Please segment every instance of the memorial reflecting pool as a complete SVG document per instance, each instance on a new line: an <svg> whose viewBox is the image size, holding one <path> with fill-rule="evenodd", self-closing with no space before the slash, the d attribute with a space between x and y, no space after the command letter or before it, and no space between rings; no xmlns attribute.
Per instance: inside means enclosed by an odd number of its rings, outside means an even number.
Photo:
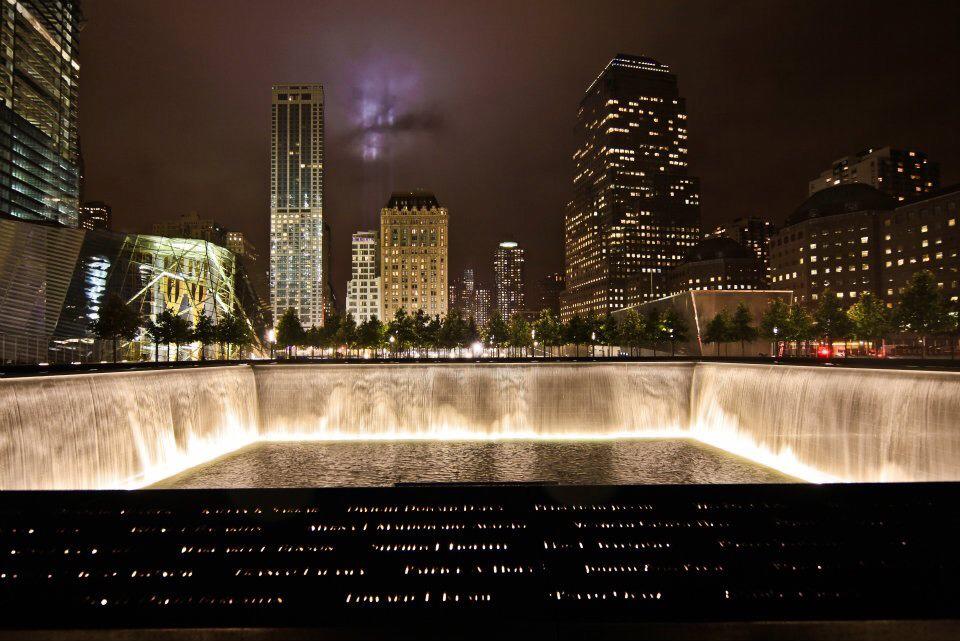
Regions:
<svg viewBox="0 0 960 641"><path fill-rule="evenodd" d="M576 485L745 483L780 483L797 481L777 471L723 451L687 439L628 439L616 440L395 441L297 442L261 442L182 472L153 486L163 488L324 487L390 486L396 483L431 482L551 482Z"/></svg>

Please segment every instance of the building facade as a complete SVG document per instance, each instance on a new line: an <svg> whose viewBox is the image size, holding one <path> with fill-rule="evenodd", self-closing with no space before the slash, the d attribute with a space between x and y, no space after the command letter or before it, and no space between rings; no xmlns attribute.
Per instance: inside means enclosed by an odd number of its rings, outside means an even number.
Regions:
<svg viewBox="0 0 960 641"><path fill-rule="evenodd" d="M494 305L497 312L505 319L510 319L516 314L526 310L525 286L525 253L523 248L513 241L500 242L495 252L493 261L494 281Z"/></svg>
<svg viewBox="0 0 960 641"><path fill-rule="evenodd" d="M225 237L226 247L237 256L252 262L258 260L258 254L256 248L247 238L243 232L235 231L227 231Z"/></svg>
<svg viewBox="0 0 960 641"><path fill-rule="evenodd" d="M768 220L758 217L744 217L735 219L729 223L718 226L705 237L710 238L729 238L752 249L762 264L764 277L769 283L770 275L770 239L776 231L776 226Z"/></svg>
<svg viewBox="0 0 960 641"><path fill-rule="evenodd" d="M950 300L955 302L960 300L960 228L957 221L960 216L960 185L953 185L898 207L894 210L881 212L879 231L881 270L881 295L890 303L896 302L915 273L920 270L928 270L935 274L939 286Z"/></svg>
<svg viewBox="0 0 960 641"><path fill-rule="evenodd" d="M240 313L258 342L263 331L262 316L233 254L224 248L201 240L67 228L59 225L0 219L0 288L4 293L4 313L0 315L0 359L6 362L66 362L97 359L110 353L98 350L88 324L97 319L100 308L109 295L116 294L139 312L144 320L153 320L166 309L194 324L202 315L216 320L226 312ZM153 347L143 331L133 346L123 351L124 358L153 358Z"/></svg>
<svg viewBox="0 0 960 641"><path fill-rule="evenodd" d="M112 230L112 209L110 205L101 201L89 201L83 203L79 210L79 227L84 229L91 230L97 229L108 230Z"/></svg>
<svg viewBox="0 0 960 641"><path fill-rule="evenodd" d="M322 86L318 84L274 85L272 92L270 186L270 293L273 316L276 323L288 308L293 308L305 326L322 326L325 316L333 308L332 291L329 270L329 230L323 209L324 145L324 98Z"/></svg>
<svg viewBox="0 0 960 641"><path fill-rule="evenodd" d="M880 297L879 218L882 213L893 211L896 205L894 199L865 184L849 183L816 192L805 201L788 219L771 240L771 286L776 289L794 290L797 302L813 306L827 289L841 299L852 304L861 294L868 292Z"/></svg>
<svg viewBox="0 0 960 641"><path fill-rule="evenodd" d="M175 219L157 222L152 225L153 234L163 236L203 240L223 246L227 245L227 231L213 219L201 217L196 211L181 215Z"/></svg>
<svg viewBox="0 0 960 641"><path fill-rule="evenodd" d="M939 187L939 167L937 163L930 161L925 153L912 149L896 149L888 146L882 148L866 150L837 160L817 178L809 182L809 195L830 187L857 182L869 185L899 201L914 199Z"/></svg>
<svg viewBox="0 0 960 641"><path fill-rule="evenodd" d="M351 279L347 282L346 313L353 316L357 324L365 323L375 317L380 319L381 309L380 248L379 232L373 231L357 231L352 235L351 250Z"/></svg>
<svg viewBox="0 0 960 641"><path fill-rule="evenodd" d="M688 174L688 133L685 101L679 94L677 78L666 65L646 57L617 54L588 88L578 110L576 132L580 143L574 155L573 196L565 215L565 285L560 311L565 320L576 314L603 314L627 305L627 280L650 283L647 289L637 287L645 299L657 298L661 293L663 273L682 259L700 238L699 181Z"/></svg>
<svg viewBox="0 0 960 641"><path fill-rule="evenodd" d="M562 272L555 272L548 275L539 281L536 302L537 307L536 311L543 311L548 310L558 317L560 313L560 301L561 295L564 289L564 278Z"/></svg>
<svg viewBox="0 0 960 641"><path fill-rule="evenodd" d="M78 227L79 196L78 97L80 67L78 56L78 38L81 14L79 0L18 0L3 2L0 8L0 42L2 46L0 73L0 214L20 219L56 222L69 227Z"/></svg>
<svg viewBox="0 0 960 641"><path fill-rule="evenodd" d="M666 275L666 295L671 296L691 290L734 290L744 291L765 289L766 282L763 264L752 248L726 237L704 239L678 264L669 270Z"/></svg>
<svg viewBox="0 0 960 641"><path fill-rule="evenodd" d="M465 319L473 319L478 327L484 327L489 321L493 307L493 296L491 290L478 284L475 277L475 271L471 268L467 268L450 286L448 303L450 311L455 310Z"/></svg>
<svg viewBox="0 0 960 641"><path fill-rule="evenodd" d="M410 314L421 308L430 316L445 316L448 309L448 210L441 206L434 194L424 191L395 192L381 212L381 289L383 320L390 321L398 310L404 309Z"/></svg>

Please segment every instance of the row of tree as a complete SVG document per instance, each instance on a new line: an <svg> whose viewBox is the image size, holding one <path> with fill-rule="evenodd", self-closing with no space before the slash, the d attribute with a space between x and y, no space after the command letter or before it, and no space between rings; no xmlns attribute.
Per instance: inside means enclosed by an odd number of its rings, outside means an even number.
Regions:
<svg viewBox="0 0 960 641"><path fill-rule="evenodd" d="M165 345L169 361L170 344L174 345L177 361L181 344L200 343L200 360L205 360L208 345L219 345L220 358L228 358L232 350L241 350L255 341L249 325L242 315L231 312L223 313L216 321L205 315L200 315L195 324L168 309L156 316L155 320L143 318L139 312L116 295L112 295L107 298L99 311L98 318L90 323L90 329L98 339L113 341L113 361L117 361L118 343L124 340L133 341L144 332L154 346L154 359L159 360L160 345Z"/></svg>
<svg viewBox="0 0 960 641"><path fill-rule="evenodd" d="M424 356L431 350L458 350L473 349L478 344L512 356L529 356L537 349L544 355L558 354L564 345L573 345L578 356L582 347L589 347L592 352L598 345L626 345L633 351L645 345L654 349L668 342L673 352L676 344L687 339L688 328L681 316L672 310L662 313L655 309L643 316L631 309L620 323L611 314L604 317L574 315L567 323L562 321L547 309L532 321L519 313L507 320L495 312L484 327L478 326L472 318L464 318L455 310L442 318L438 315L431 317L421 309L411 315L401 308L388 323L384 323L375 316L358 325L351 315L341 316L335 314L326 318L323 327L304 328L295 311L288 308L277 325L276 345L290 354L294 348L315 350L370 350L376 354L409 355Z"/></svg>
<svg viewBox="0 0 960 641"><path fill-rule="evenodd" d="M815 308L811 311L796 303L790 305L778 300L772 302L759 320L758 335L773 343L778 354L785 345L793 344L797 350L806 349L813 340L828 343L850 339L868 342L874 349L886 338L895 334L908 334L919 338L926 357L929 339L934 336L948 336L952 347L960 329L957 303L946 298L932 271L917 272L903 291L896 306L889 306L871 293L864 294L852 305L845 307L837 296L829 291L822 292ZM720 343L750 339L735 335L752 319L719 314L708 323L704 337L705 342L717 344L718 354Z"/></svg>

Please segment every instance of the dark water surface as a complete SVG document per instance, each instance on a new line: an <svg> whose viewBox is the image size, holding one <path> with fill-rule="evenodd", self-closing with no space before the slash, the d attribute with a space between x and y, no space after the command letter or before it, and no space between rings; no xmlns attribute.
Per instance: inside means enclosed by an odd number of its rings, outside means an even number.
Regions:
<svg viewBox="0 0 960 641"><path fill-rule="evenodd" d="M575 485L629 484L776 483L797 482L782 473L697 442L680 439L629 439L612 441L533 440L527 441L430 441L270 442L256 444L175 475L152 486L158 488L229 488L389 486L399 482L444 482L541 481Z"/></svg>

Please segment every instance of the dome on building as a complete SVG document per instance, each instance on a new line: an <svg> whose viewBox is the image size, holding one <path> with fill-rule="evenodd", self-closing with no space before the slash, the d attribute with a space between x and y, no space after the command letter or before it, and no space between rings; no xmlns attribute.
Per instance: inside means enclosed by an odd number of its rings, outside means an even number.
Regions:
<svg viewBox="0 0 960 641"><path fill-rule="evenodd" d="M794 225L809 219L859 211L882 210L893 210L896 206L896 201L873 187L862 183L850 183L832 187L818 191L811 195L786 221L787 226Z"/></svg>
<svg viewBox="0 0 960 641"><path fill-rule="evenodd" d="M724 237L718 237L701 240L687 255L682 262L687 263L723 259L743 259L756 258L756 254L751 249L732 239Z"/></svg>

